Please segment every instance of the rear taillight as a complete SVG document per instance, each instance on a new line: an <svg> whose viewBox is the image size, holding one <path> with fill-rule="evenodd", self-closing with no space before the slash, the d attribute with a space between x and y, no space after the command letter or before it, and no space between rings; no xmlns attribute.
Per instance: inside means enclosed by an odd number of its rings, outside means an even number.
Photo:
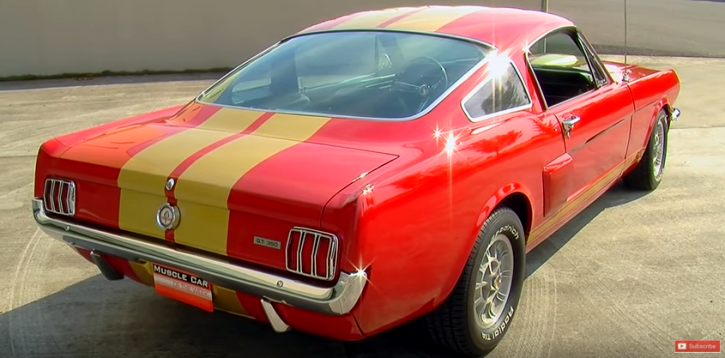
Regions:
<svg viewBox="0 0 725 358"><path fill-rule="evenodd" d="M336 236L332 234L310 229L296 227L289 231L286 249L286 266L289 271L306 276L329 281L335 277L337 260L338 240Z"/></svg>
<svg viewBox="0 0 725 358"><path fill-rule="evenodd" d="M76 191L75 182L68 180L50 178L45 180L44 193L44 206L46 211L51 213L68 216L72 216L75 214L76 196Z"/></svg>

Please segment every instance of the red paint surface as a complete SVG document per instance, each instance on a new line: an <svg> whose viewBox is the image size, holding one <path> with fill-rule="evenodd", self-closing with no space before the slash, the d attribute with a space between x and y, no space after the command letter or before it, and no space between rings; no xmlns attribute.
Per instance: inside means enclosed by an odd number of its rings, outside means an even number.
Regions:
<svg viewBox="0 0 725 358"><path fill-rule="evenodd" d="M269 158L246 173L234 186L228 198L230 213L227 247L227 252L229 256L261 264L284 269L284 254L282 250L272 252L266 247L254 244L253 238L255 235L286 243L288 230L295 225L319 229L319 219L328 200L344 187L364 173L395 159L395 156L377 153L309 143L320 137L314 136L310 141L298 144ZM324 127L319 133L324 134Z"/></svg>

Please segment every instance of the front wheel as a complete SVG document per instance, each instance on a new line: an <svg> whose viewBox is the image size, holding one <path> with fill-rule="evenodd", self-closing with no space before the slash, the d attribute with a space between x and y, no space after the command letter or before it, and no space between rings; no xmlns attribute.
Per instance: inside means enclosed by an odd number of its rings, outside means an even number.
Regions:
<svg viewBox="0 0 725 358"><path fill-rule="evenodd" d="M524 229L518 216L510 208L499 208L492 213L483 225L464 269L454 289L446 301L436 310L426 317L426 325L431 338L440 345L458 353L471 356L483 356L492 351L500 342L511 325L521 295L525 272L525 244Z"/></svg>
<svg viewBox="0 0 725 358"><path fill-rule="evenodd" d="M668 126L667 113L662 109L658 114L644 154L640 161L634 169L623 178L624 185L635 190L653 191L658 187L662 180L664 172L667 155L668 141Z"/></svg>

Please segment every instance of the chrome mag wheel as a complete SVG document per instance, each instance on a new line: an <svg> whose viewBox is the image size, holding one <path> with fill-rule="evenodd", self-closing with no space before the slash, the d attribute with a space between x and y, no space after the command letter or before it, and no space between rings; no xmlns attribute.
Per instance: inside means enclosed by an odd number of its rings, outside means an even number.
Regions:
<svg viewBox="0 0 725 358"><path fill-rule="evenodd" d="M485 356L496 348L511 327L522 291L525 272L525 248L526 238L524 228L519 215L506 205L493 210L482 226L476 238L465 265L453 290L443 303L425 318L426 327L431 338L438 344L457 353L473 357Z"/></svg>
<svg viewBox="0 0 725 358"><path fill-rule="evenodd" d="M498 320L502 315L507 302L511 293L513 279L514 263L514 255L513 248L510 241L506 235L502 234L497 234L491 241L487 248L477 274L474 309L478 318L478 324L484 329L490 328L496 324Z"/></svg>
<svg viewBox="0 0 725 358"><path fill-rule="evenodd" d="M662 120L657 120L656 126L654 130L653 154L653 165L652 165L654 177L659 180L663 173L663 168L665 145L665 131L664 126Z"/></svg>

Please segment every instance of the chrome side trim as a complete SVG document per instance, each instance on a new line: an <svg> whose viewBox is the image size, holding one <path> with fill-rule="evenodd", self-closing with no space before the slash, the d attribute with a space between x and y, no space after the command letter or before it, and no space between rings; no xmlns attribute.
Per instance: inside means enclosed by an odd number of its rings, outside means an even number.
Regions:
<svg viewBox="0 0 725 358"><path fill-rule="evenodd" d="M528 102L527 104L503 110L477 117L473 117L466 108L465 104L482 88L492 80L492 76L489 74L481 83L476 86L461 100L460 104L463 111L470 121L476 123L495 116L503 115L515 112L531 109L533 105L532 99L530 91L519 70L515 63L509 58L507 58L508 64L514 68L519 80L525 91L527 96ZM490 56L498 55L497 52L493 52Z"/></svg>
<svg viewBox="0 0 725 358"><path fill-rule="evenodd" d="M577 28L576 30L578 39L582 46L589 54L590 59L599 69L605 77L605 83L597 84L600 88L604 86L615 82L610 72L606 68L599 55L593 46L585 35L581 30Z"/></svg>
<svg viewBox="0 0 725 358"><path fill-rule="evenodd" d="M544 96L543 91L536 75L531 64L529 57L529 52L531 47L537 43L542 39L547 36L555 32L567 29L577 31L577 27L573 24L569 24L553 28L537 37L534 40L528 41L528 45L523 48L524 55L526 64L531 74L534 79L537 91L540 101L542 105L543 112L547 112L550 108Z"/></svg>
<svg viewBox="0 0 725 358"><path fill-rule="evenodd" d="M531 103L527 105L521 106L508 109L478 117L472 119L464 108L464 111L471 122L475 123L483 121L494 117L501 116L521 111L530 110L532 107Z"/></svg>
<svg viewBox="0 0 725 358"><path fill-rule="evenodd" d="M528 42L528 45L523 48L526 65L535 81L536 89L542 103L543 113L551 109L567 103L584 95L589 94L598 90L605 86L615 83L611 75L606 69L599 56L583 34L576 25L570 24L554 28L544 33L533 40ZM581 94L551 106L547 102L540 84L529 58L529 52L530 48L544 38L554 33L563 31L573 31L576 36L576 41L581 47L587 60L587 64L594 77L594 70L591 65L598 65L604 73L608 83L601 84L597 83L597 88Z"/></svg>
<svg viewBox="0 0 725 358"><path fill-rule="evenodd" d="M359 300L367 282L367 274L363 271L352 273L340 273L339 279L333 287L321 287L262 271L229 263L223 260L169 247L162 241L156 242L145 240L139 237L115 234L49 217L46 213L42 199L32 199L31 205L34 219L40 228L50 236L70 245L121 258L126 260L155 262L188 271L210 282L238 291L254 295L275 302L319 313L333 315L343 315L349 313Z"/></svg>

